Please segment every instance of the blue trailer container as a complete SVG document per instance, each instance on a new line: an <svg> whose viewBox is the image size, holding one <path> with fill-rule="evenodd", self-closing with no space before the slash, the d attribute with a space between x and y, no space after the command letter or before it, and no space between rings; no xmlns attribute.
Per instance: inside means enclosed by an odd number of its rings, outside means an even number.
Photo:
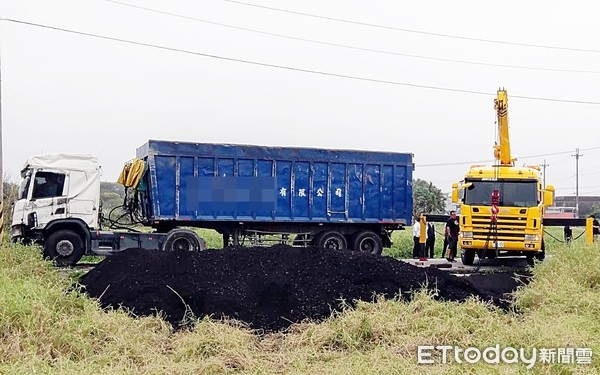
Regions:
<svg viewBox="0 0 600 375"><path fill-rule="evenodd" d="M60 265L75 265L83 255L110 255L131 247L154 249L198 251L207 248L206 244L191 227L211 228L223 234L223 245L263 245L273 241L284 244L303 245L342 250L346 249L381 254L383 247L391 247L391 232L411 224L412 204L412 154L400 153L174 142L150 140L137 150L137 158L126 164L119 178L127 193L118 218L110 217L116 208L104 213L100 201L100 167L96 158L90 155L72 154L38 155L29 159L23 172L23 192L14 206L11 240L43 244L44 255ZM154 228L153 232L138 231L130 224L142 224Z"/></svg>
<svg viewBox="0 0 600 375"><path fill-rule="evenodd" d="M266 234L295 235L297 243L312 243L318 246L381 252L381 246L391 246L390 231L410 225L412 212L412 154L401 153L281 147L175 142L150 140L137 150L137 157L147 162L149 168L144 178L147 188L142 193L142 212L147 223L162 232L181 226L195 226L215 229L224 235L225 240L237 245L244 238L258 238Z"/></svg>

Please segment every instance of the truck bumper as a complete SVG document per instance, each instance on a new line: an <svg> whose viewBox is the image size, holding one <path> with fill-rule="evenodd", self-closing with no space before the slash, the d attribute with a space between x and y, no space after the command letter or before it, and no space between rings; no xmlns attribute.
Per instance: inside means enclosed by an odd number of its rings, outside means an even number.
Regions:
<svg viewBox="0 0 600 375"><path fill-rule="evenodd" d="M29 228L22 224L17 225L13 225L10 230L10 241L13 243L22 242L27 244L40 242L42 239L42 233L38 231L33 231Z"/></svg>
<svg viewBox="0 0 600 375"><path fill-rule="evenodd" d="M499 240L497 244L498 251L507 251L530 252L528 251L536 252L541 250L542 246L540 241L529 241L525 242L513 241L505 241ZM496 249L496 245L495 241L488 241L468 239L460 239L459 242L461 249L472 249L476 250L489 249Z"/></svg>

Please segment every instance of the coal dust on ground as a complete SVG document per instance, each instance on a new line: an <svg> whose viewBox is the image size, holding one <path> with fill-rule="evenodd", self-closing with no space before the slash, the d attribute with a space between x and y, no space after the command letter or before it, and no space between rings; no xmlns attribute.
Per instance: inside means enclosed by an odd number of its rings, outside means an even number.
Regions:
<svg viewBox="0 0 600 375"><path fill-rule="evenodd" d="M332 310L339 310L344 303L353 304L355 300L372 301L375 295L410 299L411 293L425 285L430 289L437 289L436 299L451 301L463 301L473 295L502 307L508 306L501 296L484 289L479 290L472 283L437 269L421 268L387 257L358 253L283 246L268 247L232 248L195 252L170 252L133 248L108 257L79 279L88 295L98 298L104 308L126 307L135 316L155 315L160 310L165 319L178 328L190 308L196 318L207 316L232 318L245 322L251 327L268 331L284 329L293 323L308 319L321 320L331 315Z"/></svg>

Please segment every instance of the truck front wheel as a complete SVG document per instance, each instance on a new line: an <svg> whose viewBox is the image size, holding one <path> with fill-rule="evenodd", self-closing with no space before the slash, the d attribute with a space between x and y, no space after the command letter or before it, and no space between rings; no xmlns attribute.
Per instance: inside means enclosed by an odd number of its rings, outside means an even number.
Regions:
<svg viewBox="0 0 600 375"><path fill-rule="evenodd" d="M545 244L544 240L542 240L540 252L536 253L535 258L539 261L541 262L542 261L545 259Z"/></svg>
<svg viewBox="0 0 600 375"><path fill-rule="evenodd" d="M475 250L471 249L463 249L461 253L461 260L464 265L473 265L475 256Z"/></svg>
<svg viewBox="0 0 600 375"><path fill-rule="evenodd" d="M80 260L84 253L84 246L82 238L76 233L70 230L58 230L50 235L45 242L44 249L44 257L53 260L58 266L73 266Z"/></svg>

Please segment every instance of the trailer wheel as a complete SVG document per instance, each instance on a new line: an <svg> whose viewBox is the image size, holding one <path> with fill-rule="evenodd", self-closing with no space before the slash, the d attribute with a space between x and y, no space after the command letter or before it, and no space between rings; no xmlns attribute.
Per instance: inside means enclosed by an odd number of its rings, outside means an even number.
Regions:
<svg viewBox="0 0 600 375"><path fill-rule="evenodd" d="M163 250L168 251L200 251L206 249L206 245L205 241L201 238L194 232L190 230L182 229L174 229L169 232L163 244Z"/></svg>
<svg viewBox="0 0 600 375"><path fill-rule="evenodd" d="M315 242L315 247L320 248L331 250L343 250L341 251L347 250L347 242L343 236L339 233L334 231L330 231L326 232L323 232L316 237Z"/></svg>
<svg viewBox="0 0 600 375"><path fill-rule="evenodd" d="M84 244L82 239L76 232L69 230L58 230L50 235L45 242L44 249L44 258L51 259L59 266L73 266L80 260L84 253Z"/></svg>
<svg viewBox="0 0 600 375"><path fill-rule="evenodd" d="M382 255L381 254L383 250L383 246L381 238L375 233L370 231L364 231L356 234L352 237L352 250L356 251L378 255Z"/></svg>
<svg viewBox="0 0 600 375"><path fill-rule="evenodd" d="M461 252L461 260L464 265L473 265L475 256L475 251L472 249L463 249Z"/></svg>

